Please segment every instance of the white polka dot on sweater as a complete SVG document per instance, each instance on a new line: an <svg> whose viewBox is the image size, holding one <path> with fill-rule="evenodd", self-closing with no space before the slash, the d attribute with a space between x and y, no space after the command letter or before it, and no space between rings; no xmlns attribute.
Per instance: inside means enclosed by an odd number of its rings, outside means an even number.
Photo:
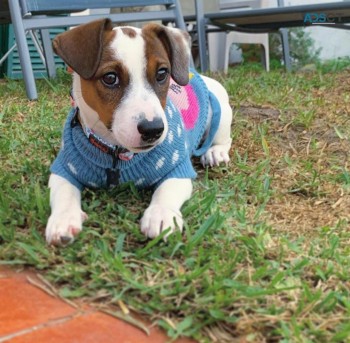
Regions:
<svg viewBox="0 0 350 343"><path fill-rule="evenodd" d="M172 164L174 164L178 161L179 157L179 151L177 150L173 153L172 160Z"/></svg>
<svg viewBox="0 0 350 343"><path fill-rule="evenodd" d="M165 159L165 157L161 157L156 163L156 167L155 169L157 170L163 167Z"/></svg>
<svg viewBox="0 0 350 343"><path fill-rule="evenodd" d="M182 133L182 129L180 125L181 124L178 124L177 129L178 136L180 137Z"/></svg>
<svg viewBox="0 0 350 343"><path fill-rule="evenodd" d="M69 163L67 164L71 172L75 175L77 175L77 171L73 164L71 163Z"/></svg>
<svg viewBox="0 0 350 343"><path fill-rule="evenodd" d="M169 131L168 136L168 141L170 145L173 141L174 137L174 136L172 131Z"/></svg>
<svg viewBox="0 0 350 343"><path fill-rule="evenodd" d="M167 111L171 119L173 116L173 110L169 107L171 106L167 106Z"/></svg>
<svg viewBox="0 0 350 343"><path fill-rule="evenodd" d="M135 183L135 185L139 186L143 184L145 182L145 178L142 178L138 179Z"/></svg>

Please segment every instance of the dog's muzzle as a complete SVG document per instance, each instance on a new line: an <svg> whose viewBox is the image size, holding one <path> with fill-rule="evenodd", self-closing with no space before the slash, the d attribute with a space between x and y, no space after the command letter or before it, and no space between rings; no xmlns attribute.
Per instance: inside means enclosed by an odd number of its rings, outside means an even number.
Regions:
<svg viewBox="0 0 350 343"><path fill-rule="evenodd" d="M142 119L137 125L138 132L140 133L141 137L141 138L144 143L151 144L155 142L161 137L164 130L164 124L162 119L160 118L155 118L151 121L150 121L146 119Z"/></svg>

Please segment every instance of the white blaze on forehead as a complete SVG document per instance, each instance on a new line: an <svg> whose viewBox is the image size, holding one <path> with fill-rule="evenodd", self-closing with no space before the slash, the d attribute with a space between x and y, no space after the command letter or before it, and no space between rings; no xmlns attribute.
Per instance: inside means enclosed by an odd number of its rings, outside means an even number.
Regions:
<svg viewBox="0 0 350 343"><path fill-rule="evenodd" d="M128 70L131 82L144 82L144 77L146 65L145 48L145 42L141 34L141 29L132 27L126 27L136 32L136 35L131 37L123 32L121 27L117 27L113 29L116 30L116 34L115 38L111 43L111 47L114 51L116 58L121 61Z"/></svg>
<svg viewBox="0 0 350 343"><path fill-rule="evenodd" d="M146 74L147 63L145 51L145 41L142 35L142 29L131 27L117 27L115 39L111 42L111 47L114 51L116 59L120 61L126 69L129 75L129 83L126 95L123 99L123 104L119 105L119 110L123 112L123 106L127 107L129 113L133 113L134 116L143 113L147 119L152 120L161 110L158 98L157 97L147 79ZM131 36L123 32L123 28L127 28L129 30L133 30L136 34Z"/></svg>
<svg viewBox="0 0 350 343"><path fill-rule="evenodd" d="M111 43L111 47L114 52L116 59L121 62L123 66L127 71L129 75L129 83L126 95L123 99L123 103L119 105L118 110L123 112L123 106L127 107L127 111L134 116L143 113L148 120L153 120L154 117L159 116L160 112L163 112L159 100L152 87L147 80L146 70L147 66L146 49L146 43L142 35L142 29L131 27L115 27L116 33L114 40ZM135 35L128 35L129 31L134 31ZM123 29L127 29L124 34Z"/></svg>
<svg viewBox="0 0 350 343"><path fill-rule="evenodd" d="M146 70L147 66L146 51L146 43L142 35L142 30L134 27L115 27L116 34L110 46L114 53L114 57L121 63L128 74L129 82L123 96L122 100L116 108L113 115L112 130L119 143L130 150L134 151L143 144L137 125L141 117L152 122L155 118L161 118L164 124L163 136L158 143L164 139L167 133L168 128L165 114L158 97L148 80ZM132 29L136 34L130 34Z"/></svg>

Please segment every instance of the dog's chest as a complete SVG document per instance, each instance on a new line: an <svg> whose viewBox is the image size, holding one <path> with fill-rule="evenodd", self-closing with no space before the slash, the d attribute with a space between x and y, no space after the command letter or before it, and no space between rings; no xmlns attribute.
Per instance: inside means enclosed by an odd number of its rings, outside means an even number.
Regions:
<svg viewBox="0 0 350 343"><path fill-rule="evenodd" d="M194 73L190 73L190 84L182 87L173 82L170 86L165 112L169 127L167 135L164 141L149 152L136 154L129 160L118 159L105 153L88 141L81 127L71 127L69 117L64 130L64 144L57 158L52 167L51 171L68 179L79 188L88 187L108 187L109 174L112 168L118 177L117 183L133 181L138 188L152 187L168 177L194 178L196 174L191 163L191 156L198 149L205 131L208 116L209 98L208 90L200 76Z"/></svg>

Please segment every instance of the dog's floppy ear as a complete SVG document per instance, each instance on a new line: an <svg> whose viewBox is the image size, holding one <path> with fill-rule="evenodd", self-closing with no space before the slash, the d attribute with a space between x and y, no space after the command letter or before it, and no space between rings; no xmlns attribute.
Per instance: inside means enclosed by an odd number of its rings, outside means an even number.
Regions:
<svg viewBox="0 0 350 343"><path fill-rule="evenodd" d="M168 54L171 66L171 75L175 82L182 86L186 85L189 81L189 72L190 56L191 52L190 47L190 37L188 33L179 29L171 28L156 24L146 24L143 29L144 32L153 31L160 40L164 46Z"/></svg>
<svg viewBox="0 0 350 343"><path fill-rule="evenodd" d="M56 37L53 42L53 48L56 54L60 56L72 69L85 79L89 79L93 77L100 63L103 47L103 39L105 31L110 31L113 27L110 19L100 19L77 27L61 34Z"/></svg>

